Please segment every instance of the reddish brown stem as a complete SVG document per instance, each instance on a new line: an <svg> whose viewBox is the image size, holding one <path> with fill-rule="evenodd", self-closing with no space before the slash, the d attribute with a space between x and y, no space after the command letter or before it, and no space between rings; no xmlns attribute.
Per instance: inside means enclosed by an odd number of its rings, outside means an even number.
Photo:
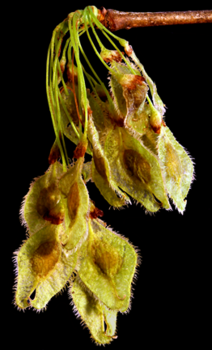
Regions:
<svg viewBox="0 0 212 350"><path fill-rule="evenodd" d="M130 29L134 27L142 27L155 26L170 25L185 24L208 23L212 23L212 10L191 11L169 12L158 12L154 13L150 12L143 13L129 12L122 12L111 9L107 10L103 7L100 11L100 18L99 18L103 25L111 31L116 31L122 29Z"/></svg>

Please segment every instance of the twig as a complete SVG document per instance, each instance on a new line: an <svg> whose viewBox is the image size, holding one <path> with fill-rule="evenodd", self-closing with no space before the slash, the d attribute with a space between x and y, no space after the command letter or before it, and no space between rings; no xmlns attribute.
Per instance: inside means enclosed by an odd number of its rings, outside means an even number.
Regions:
<svg viewBox="0 0 212 350"><path fill-rule="evenodd" d="M153 26L170 25L185 24L208 23L212 23L212 10L189 11L169 12L158 12L154 13L150 12L143 13L129 12L122 12L110 9L101 8L100 13L100 18L99 18L103 25L111 31L116 31L122 29L130 29L134 27L144 27Z"/></svg>

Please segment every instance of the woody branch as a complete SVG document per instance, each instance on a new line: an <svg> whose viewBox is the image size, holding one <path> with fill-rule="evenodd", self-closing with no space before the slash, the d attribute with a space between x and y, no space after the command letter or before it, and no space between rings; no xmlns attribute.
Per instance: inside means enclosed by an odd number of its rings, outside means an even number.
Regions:
<svg viewBox="0 0 212 350"><path fill-rule="evenodd" d="M103 25L111 31L116 31L122 29L129 29L137 27L142 27L172 25L185 24L208 23L212 23L212 10L190 11L168 12L158 12L154 13L150 12L141 13L135 12L123 12L110 9L101 8L100 13L100 18L99 18Z"/></svg>

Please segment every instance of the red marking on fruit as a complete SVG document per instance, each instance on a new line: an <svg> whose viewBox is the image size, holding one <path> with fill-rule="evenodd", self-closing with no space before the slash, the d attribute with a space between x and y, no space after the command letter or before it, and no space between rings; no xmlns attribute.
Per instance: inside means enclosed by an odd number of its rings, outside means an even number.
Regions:
<svg viewBox="0 0 212 350"><path fill-rule="evenodd" d="M36 276L43 277L44 277L50 272L53 270L60 257L60 247L59 243L55 240L53 241L47 241L41 244L34 252L30 261L31 262L31 266L33 270L36 274Z"/></svg>
<svg viewBox="0 0 212 350"><path fill-rule="evenodd" d="M73 74L72 71L67 65L67 71L66 69L67 75L68 82L69 81L73 82L74 79L74 83L77 84L78 84L78 77L76 73L74 72Z"/></svg>
<svg viewBox="0 0 212 350"><path fill-rule="evenodd" d="M92 116L93 112L89 106L87 112L88 110L88 119L90 116L91 114Z"/></svg>
<svg viewBox="0 0 212 350"><path fill-rule="evenodd" d="M126 75L123 79L122 78L120 82L123 87L125 87L130 90L135 90L137 86L138 85L142 85L145 80L142 76L136 75L128 75L126 78Z"/></svg>
<svg viewBox="0 0 212 350"><path fill-rule="evenodd" d="M55 163L58 159L59 157L60 159L60 151L58 146L54 144L51 149L50 152L48 159L48 161L50 165Z"/></svg>
<svg viewBox="0 0 212 350"><path fill-rule="evenodd" d="M65 63L66 62L62 61L60 63L61 72L64 73L65 69Z"/></svg>
<svg viewBox="0 0 212 350"><path fill-rule="evenodd" d="M102 217L104 215L103 211L95 207L94 210L90 211L89 217L92 219L96 219L98 217Z"/></svg>
<svg viewBox="0 0 212 350"><path fill-rule="evenodd" d="M115 119L113 120L118 127L123 127L124 125L124 119L118 118L120 119Z"/></svg>
<svg viewBox="0 0 212 350"><path fill-rule="evenodd" d="M55 225L58 225L62 223L64 219L64 215L60 213L56 214L52 213L52 211L49 211L48 213L44 215L43 219L50 222Z"/></svg>
<svg viewBox="0 0 212 350"><path fill-rule="evenodd" d="M54 183L47 187L42 189L39 195L37 202L36 208L38 213L44 220L49 221L53 224L58 225L62 223L64 218L64 213L59 203L60 203L61 195L60 191Z"/></svg>
<svg viewBox="0 0 212 350"><path fill-rule="evenodd" d="M103 57L102 57L105 62L107 63L113 61L117 62L121 62L122 60L122 58L118 51L114 51L116 50L112 51L111 49L110 53L107 54L109 55L103 55Z"/></svg>
<svg viewBox="0 0 212 350"><path fill-rule="evenodd" d="M83 157L86 151L86 149L87 147L83 144L80 142L77 146L75 150L74 151L74 158L79 159L81 157Z"/></svg>
<svg viewBox="0 0 212 350"><path fill-rule="evenodd" d="M127 45L129 46L125 47L125 49L124 49L126 54L129 56L131 56L133 51L133 50L131 45Z"/></svg>
<svg viewBox="0 0 212 350"><path fill-rule="evenodd" d="M117 118L113 117L110 113L108 116L111 122L114 126L123 127L124 127L124 119L123 119L119 117Z"/></svg>
<svg viewBox="0 0 212 350"><path fill-rule="evenodd" d="M160 134L161 129L161 125L156 125L158 126L151 126L153 130L156 134Z"/></svg>
<svg viewBox="0 0 212 350"><path fill-rule="evenodd" d="M58 58L60 56L62 44L63 39L62 39L60 47L58 53ZM58 39L59 41L59 38Z"/></svg>

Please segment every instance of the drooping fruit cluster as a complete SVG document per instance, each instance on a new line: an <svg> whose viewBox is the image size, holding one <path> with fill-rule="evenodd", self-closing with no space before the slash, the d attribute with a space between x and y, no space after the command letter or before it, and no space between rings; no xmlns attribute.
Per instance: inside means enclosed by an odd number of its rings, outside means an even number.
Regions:
<svg viewBox="0 0 212 350"><path fill-rule="evenodd" d="M139 260L137 252L127 239L113 232L100 218L104 213L95 206L89 197L86 184L89 180L94 182L102 195L112 207L119 208L130 203L130 197L141 204L149 212L157 212L160 208L171 209L169 197L182 214L185 209L186 199L193 177L193 163L183 148L176 140L164 121L165 108L157 92L156 86L148 76L129 43L108 31L99 21L101 12L93 6L73 13L54 30L48 53L47 64L47 95L56 139L49 156L50 167L45 174L33 182L22 206L21 216L28 229L28 238L16 253L17 277L15 303L21 310L31 306L38 310L45 308L50 299L69 283L73 303L78 313L89 329L92 337L99 344L110 343L116 336L116 318L119 311L124 312L129 309L132 283ZM80 43L80 37L85 31L96 54L109 71L109 91L104 85L90 63ZM66 149L64 136L77 145L73 156L77 160L70 165ZM97 34L95 27L99 28L112 44L116 50L109 50L104 47ZM96 48L89 33L92 29L100 48L100 53ZM87 72L81 63L80 52L90 68L91 72ZM109 37L114 37L124 49L125 53L121 52ZM61 51L62 39L69 32L70 36ZM84 163L85 152L93 158L90 162ZM91 89L86 88L84 76L88 79ZM35 298L29 298L35 290ZM150 89L152 102L148 95ZM61 156L62 165L58 160Z"/></svg>

